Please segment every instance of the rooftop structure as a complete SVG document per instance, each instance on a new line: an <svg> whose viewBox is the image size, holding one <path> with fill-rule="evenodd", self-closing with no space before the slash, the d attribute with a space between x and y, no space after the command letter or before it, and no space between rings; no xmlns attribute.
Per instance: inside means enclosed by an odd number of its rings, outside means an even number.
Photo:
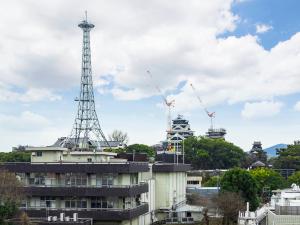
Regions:
<svg viewBox="0 0 300 225"><path fill-rule="evenodd" d="M206 135L208 138L212 138L215 139L220 138L225 139L226 131L224 128L214 129L216 128L209 128L207 132L206 131Z"/></svg>
<svg viewBox="0 0 300 225"><path fill-rule="evenodd" d="M266 225L270 225L293 224L300 224L300 188L296 184L292 184L291 188L281 190L277 190L273 191L273 195L272 195L270 203L263 206L259 208L254 212L249 211L249 206L245 212L240 212L239 214L238 225L256 224L260 224L258 223L264 220Z"/></svg>

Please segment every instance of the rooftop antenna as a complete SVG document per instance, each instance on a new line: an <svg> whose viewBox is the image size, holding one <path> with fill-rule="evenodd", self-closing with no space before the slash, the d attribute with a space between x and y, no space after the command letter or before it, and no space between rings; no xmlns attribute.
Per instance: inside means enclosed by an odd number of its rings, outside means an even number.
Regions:
<svg viewBox="0 0 300 225"><path fill-rule="evenodd" d="M85 21L87 21L87 10L85 10Z"/></svg>

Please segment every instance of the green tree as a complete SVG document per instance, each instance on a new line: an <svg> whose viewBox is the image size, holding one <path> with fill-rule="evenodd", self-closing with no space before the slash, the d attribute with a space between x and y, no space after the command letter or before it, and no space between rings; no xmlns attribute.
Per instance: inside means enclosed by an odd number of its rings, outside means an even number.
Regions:
<svg viewBox="0 0 300 225"><path fill-rule="evenodd" d="M3 221L7 219L12 217L16 212L18 208L18 206L20 202L23 197L23 193L21 191L21 184L17 179L15 175L15 174L8 172L4 170L0 170L0 224L3 224Z"/></svg>
<svg viewBox="0 0 300 225"><path fill-rule="evenodd" d="M238 167L242 165L241 163L245 157L245 153L242 149L237 146L222 139L214 139L203 137L191 137L184 140L185 157L188 163L190 163L194 169L226 169L234 167Z"/></svg>
<svg viewBox="0 0 300 225"><path fill-rule="evenodd" d="M216 186L220 185L220 183L221 177L217 176L214 176L210 177L205 183L204 182L202 186L205 187L218 187Z"/></svg>
<svg viewBox="0 0 300 225"><path fill-rule="evenodd" d="M0 162L30 162L30 158L31 158L30 152L0 152Z"/></svg>
<svg viewBox="0 0 300 225"><path fill-rule="evenodd" d="M289 176L287 181L288 183L288 185L292 185L294 183L298 185L300 185L300 171L298 171L294 173L290 176Z"/></svg>
<svg viewBox="0 0 300 225"><path fill-rule="evenodd" d="M258 169L251 170L250 173L253 178L257 181L258 187L258 193L261 197L264 202L268 201L270 196L271 196L271 191L276 189L285 187L285 181L283 177L277 172L271 169L265 168L256 168Z"/></svg>
<svg viewBox="0 0 300 225"><path fill-rule="evenodd" d="M154 148L151 147L143 144L134 144L130 145L125 148L125 152L131 153L135 152L133 153L145 153L149 156L147 157L153 157L155 156L155 152Z"/></svg>
<svg viewBox="0 0 300 225"><path fill-rule="evenodd" d="M125 148L106 148L102 151L108 152L119 153L124 153L125 152Z"/></svg>
<svg viewBox="0 0 300 225"><path fill-rule="evenodd" d="M300 145L296 144L292 145L288 145L286 149L285 148L277 150L278 157L274 161L274 165L273 163L274 168L283 169L293 169L300 170Z"/></svg>
<svg viewBox="0 0 300 225"><path fill-rule="evenodd" d="M244 169L236 168L235 168L227 171L226 171L222 177L220 184L221 190L221 192L234 192L239 193L244 200L250 204L250 210L254 210L258 207L259 203L258 192L258 185L256 180L251 176L250 172Z"/></svg>

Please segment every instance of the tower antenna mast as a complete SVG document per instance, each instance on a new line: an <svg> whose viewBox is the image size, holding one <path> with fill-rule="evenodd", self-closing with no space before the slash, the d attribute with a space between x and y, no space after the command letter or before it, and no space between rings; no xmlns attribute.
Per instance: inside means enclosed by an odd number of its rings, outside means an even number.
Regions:
<svg viewBox="0 0 300 225"><path fill-rule="evenodd" d="M65 143L72 144L76 148L83 149L87 149L91 148L101 150L101 143L105 143L110 149L110 146L102 130L96 113L94 96L92 76L91 56L90 41L90 30L95 26L87 21L87 11L85 11L85 18L78 26L82 29L83 33L82 61L80 93L79 97L74 100L78 102L78 107L76 116L75 120L71 134L67 139Z"/></svg>

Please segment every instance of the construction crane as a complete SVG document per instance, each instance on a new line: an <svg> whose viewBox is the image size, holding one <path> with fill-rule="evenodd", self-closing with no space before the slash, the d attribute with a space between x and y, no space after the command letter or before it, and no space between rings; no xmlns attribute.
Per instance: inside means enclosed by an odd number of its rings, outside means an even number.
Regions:
<svg viewBox="0 0 300 225"><path fill-rule="evenodd" d="M191 82L190 85L194 92L201 106L204 110L206 114L207 114L210 119L210 125L211 123L210 129L213 130L213 120L215 117L215 112L209 112L203 103L203 102L197 93L195 88Z"/></svg>
<svg viewBox="0 0 300 225"><path fill-rule="evenodd" d="M161 90L159 86L155 83L152 75L150 71L150 70L145 71L147 72L154 85L155 88L163 99L164 104L166 105L168 109L167 120L167 131L168 133L167 138L168 146L168 150L171 150L172 146L171 145L170 135L169 134L172 130L171 110L172 107L174 107L175 103L175 100L168 100Z"/></svg>

